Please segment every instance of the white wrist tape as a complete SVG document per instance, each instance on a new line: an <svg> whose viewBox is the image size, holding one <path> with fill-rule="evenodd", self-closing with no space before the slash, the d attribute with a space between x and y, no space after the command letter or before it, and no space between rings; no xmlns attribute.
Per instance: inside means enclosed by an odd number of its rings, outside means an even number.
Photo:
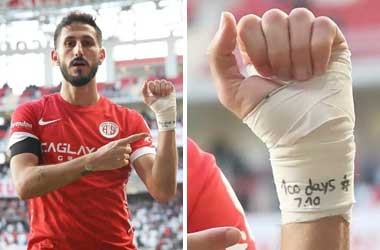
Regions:
<svg viewBox="0 0 380 250"><path fill-rule="evenodd" d="M175 92L172 92L169 96L163 97L161 97L152 104L150 106L151 108L154 112L156 116L159 131L165 131L172 130L176 128L176 97Z"/></svg>
<svg viewBox="0 0 380 250"><path fill-rule="evenodd" d="M293 82L277 90L261 101L257 107L249 114L243 120L251 129L266 145L269 149L275 184L282 214L282 223L288 223L310 221L330 216L340 215L350 222L352 206L355 201L353 189L354 179L353 170L354 166L355 146L353 134L355 119L352 90L350 52L346 50L333 52L328 70L324 75L302 82Z"/></svg>

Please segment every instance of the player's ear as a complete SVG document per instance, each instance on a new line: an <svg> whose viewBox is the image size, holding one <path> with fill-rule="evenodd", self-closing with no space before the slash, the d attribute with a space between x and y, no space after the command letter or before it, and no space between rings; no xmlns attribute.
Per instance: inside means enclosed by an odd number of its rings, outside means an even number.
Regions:
<svg viewBox="0 0 380 250"><path fill-rule="evenodd" d="M100 66L103 62L105 58L105 49L103 48L100 49L99 58L99 64Z"/></svg>
<svg viewBox="0 0 380 250"><path fill-rule="evenodd" d="M55 49L51 51L51 56L52 62L55 64L53 65L59 66L58 54L57 53Z"/></svg>

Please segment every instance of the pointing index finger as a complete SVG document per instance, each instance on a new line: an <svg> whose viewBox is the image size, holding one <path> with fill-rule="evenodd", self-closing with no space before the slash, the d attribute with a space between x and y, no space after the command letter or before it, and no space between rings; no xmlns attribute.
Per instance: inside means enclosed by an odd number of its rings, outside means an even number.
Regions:
<svg viewBox="0 0 380 250"><path fill-rule="evenodd" d="M119 140L117 142L118 145L128 144L132 143L149 136L149 134L147 133L137 133L139 134L135 134Z"/></svg>

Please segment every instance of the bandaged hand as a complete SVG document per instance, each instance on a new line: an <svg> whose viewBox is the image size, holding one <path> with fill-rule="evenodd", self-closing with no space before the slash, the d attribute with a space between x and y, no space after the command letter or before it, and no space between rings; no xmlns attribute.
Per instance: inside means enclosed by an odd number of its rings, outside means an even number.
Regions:
<svg viewBox="0 0 380 250"><path fill-rule="evenodd" d="M310 221L330 216L341 215L349 222L354 201L353 188L353 164L355 152L355 146L353 134L355 119L352 92L350 53L346 41L336 24L327 17L316 17L307 9L294 9L289 15L279 10L269 10L260 18L254 15L248 15L242 18L237 25L232 15L228 13L223 14L219 30L209 48L210 67L217 89L219 98L223 105L239 116L268 147L278 196L282 213L282 223ZM238 43L245 64L253 65L259 74L246 78L240 72L233 52Z"/></svg>
<svg viewBox="0 0 380 250"><path fill-rule="evenodd" d="M153 81L145 81L144 83L142 92L144 100L144 103L148 105L156 115L157 122L159 131L165 131L174 130L176 127L176 98L174 85L170 81L164 80L155 80Z"/></svg>

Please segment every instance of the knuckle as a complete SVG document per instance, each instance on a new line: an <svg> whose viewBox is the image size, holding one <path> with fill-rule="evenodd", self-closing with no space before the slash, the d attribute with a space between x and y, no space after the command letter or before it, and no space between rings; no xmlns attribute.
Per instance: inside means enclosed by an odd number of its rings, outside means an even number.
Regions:
<svg viewBox="0 0 380 250"><path fill-rule="evenodd" d="M262 19L269 23L277 23L286 21L287 17L287 14L281 10L276 8L267 11L263 14Z"/></svg>

